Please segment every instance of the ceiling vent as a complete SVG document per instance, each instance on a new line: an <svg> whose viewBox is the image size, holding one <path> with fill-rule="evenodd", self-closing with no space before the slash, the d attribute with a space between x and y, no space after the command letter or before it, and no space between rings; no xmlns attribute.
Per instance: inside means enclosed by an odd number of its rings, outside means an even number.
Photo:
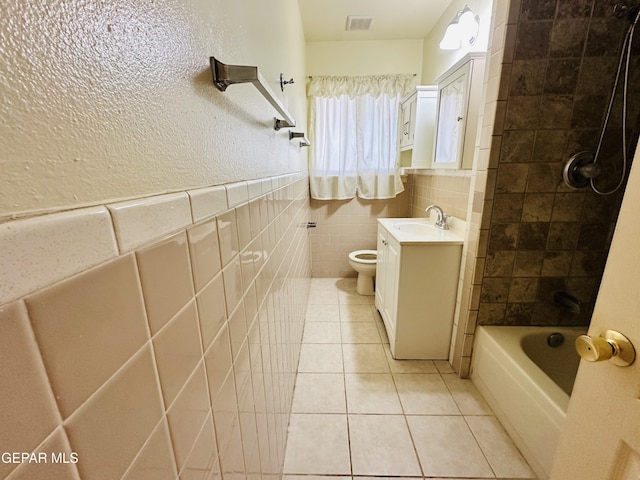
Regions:
<svg viewBox="0 0 640 480"><path fill-rule="evenodd" d="M346 31L360 31L369 30L373 21L375 17L371 16L347 16Z"/></svg>

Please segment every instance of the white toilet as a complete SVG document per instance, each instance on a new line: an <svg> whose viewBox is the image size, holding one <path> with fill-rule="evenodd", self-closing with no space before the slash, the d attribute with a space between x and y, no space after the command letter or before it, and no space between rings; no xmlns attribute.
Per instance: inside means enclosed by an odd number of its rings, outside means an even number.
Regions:
<svg viewBox="0 0 640 480"><path fill-rule="evenodd" d="M350 253L349 256L349 263L352 268L358 272L356 288L357 293L361 295L374 295L374 279L376 271L377 255L377 250L358 250Z"/></svg>

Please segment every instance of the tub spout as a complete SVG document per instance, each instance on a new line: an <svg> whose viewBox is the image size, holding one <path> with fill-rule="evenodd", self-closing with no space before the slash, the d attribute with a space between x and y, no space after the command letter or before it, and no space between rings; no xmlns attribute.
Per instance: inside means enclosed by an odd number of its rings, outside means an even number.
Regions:
<svg viewBox="0 0 640 480"><path fill-rule="evenodd" d="M572 295L567 292L563 291L556 291L553 295L553 303L559 306L566 308L570 313L575 314L580 314L582 302L578 299Z"/></svg>

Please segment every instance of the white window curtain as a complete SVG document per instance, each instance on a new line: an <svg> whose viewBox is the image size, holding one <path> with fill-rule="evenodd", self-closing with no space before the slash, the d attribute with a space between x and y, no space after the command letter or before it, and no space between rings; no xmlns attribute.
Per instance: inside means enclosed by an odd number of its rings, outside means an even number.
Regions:
<svg viewBox="0 0 640 480"><path fill-rule="evenodd" d="M360 198L372 199L392 198L404 190L399 174L399 159L398 120L400 99L410 89L413 79L412 75L386 75L365 77L313 77L309 84L308 93L310 100L310 133L312 140L310 155L310 185L312 198L325 200L354 198L357 194Z"/></svg>

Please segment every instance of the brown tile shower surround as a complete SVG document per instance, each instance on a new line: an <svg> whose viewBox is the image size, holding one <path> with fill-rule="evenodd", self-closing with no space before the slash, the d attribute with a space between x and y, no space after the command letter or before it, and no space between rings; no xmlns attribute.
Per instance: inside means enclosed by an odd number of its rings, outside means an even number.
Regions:
<svg viewBox="0 0 640 480"><path fill-rule="evenodd" d="M74 273L29 292L0 288L0 348L2 364L0 379L0 452L35 452L41 463L0 463L0 479L43 479L117 478L128 479L211 479L235 475L278 479L282 471L286 435L310 281L309 242L306 228L309 212L307 176L304 172L187 193L158 196L161 207L146 209L146 217L167 218L159 238L130 235L140 220L128 221L116 213L121 204L111 207L114 223L104 243L114 245L112 257L90 262L96 266ZM8 244L37 223L36 231L53 218L60 228L66 228L64 213L0 224L0 245L24 254L25 248ZM13 280L27 284L37 270L23 255L14 260ZM78 462L52 463L52 454L70 459L74 451ZM88 246L58 243L61 250L82 250ZM42 255L42 243L34 238L33 258ZM187 220L171 223L185 211ZM47 266L46 278L57 274ZM0 264L7 265L7 256L0 256ZM109 215L93 207L97 215ZM139 199L152 205L154 199Z"/></svg>
<svg viewBox="0 0 640 480"><path fill-rule="evenodd" d="M583 150L595 151L606 106L615 75L618 57L627 22L613 17L611 4L603 0L524 0L511 3L510 21L507 27L507 38L515 38L512 47L505 50L495 126L493 135L480 237L486 253L479 252L477 267L482 281L473 283L479 288L477 318L479 324L533 325L588 324L594 304L622 195L598 196L589 189L574 192L562 183L562 167L572 155ZM612 189L620 175L621 155L619 146L621 119L613 114L601 154L602 164L610 183L597 182L601 189ZM565 291L582 301L581 313L576 314L553 303L552 298L556 291ZM640 82L630 81L629 118L635 125L640 109ZM632 68L640 62L637 54L632 57ZM636 66L634 80L640 71Z"/></svg>

